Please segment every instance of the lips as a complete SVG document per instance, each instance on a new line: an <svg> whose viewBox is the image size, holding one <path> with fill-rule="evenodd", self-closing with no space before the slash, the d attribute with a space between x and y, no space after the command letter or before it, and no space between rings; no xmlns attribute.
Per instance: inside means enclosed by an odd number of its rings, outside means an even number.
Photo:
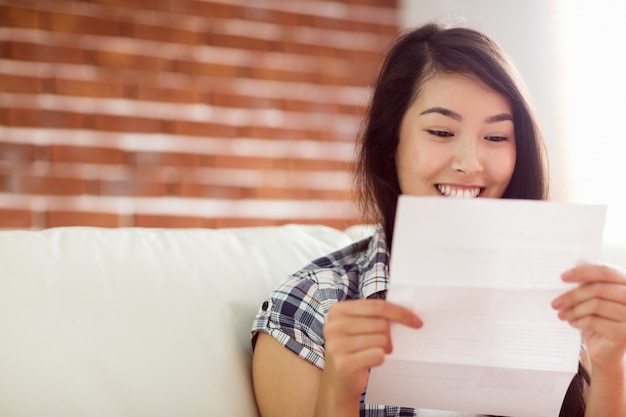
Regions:
<svg viewBox="0 0 626 417"><path fill-rule="evenodd" d="M484 187L459 187L448 185L441 184L437 184L436 188L441 195L446 197L457 198L477 198L484 189Z"/></svg>

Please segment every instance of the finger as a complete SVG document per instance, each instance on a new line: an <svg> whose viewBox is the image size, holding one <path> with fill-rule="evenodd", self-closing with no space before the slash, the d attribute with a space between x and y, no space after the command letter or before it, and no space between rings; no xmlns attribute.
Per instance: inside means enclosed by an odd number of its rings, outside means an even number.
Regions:
<svg viewBox="0 0 626 417"><path fill-rule="evenodd" d="M380 349L385 353L390 353L392 349L391 340L389 336L384 334L373 334L371 335L358 335L356 336L333 338L331 334L327 339L326 346L326 351L328 355L333 355L335 356L349 354L361 351L375 348Z"/></svg>
<svg viewBox="0 0 626 417"><path fill-rule="evenodd" d="M338 315L336 314L331 317L330 315L323 329L324 334L327 339L330 337L334 338L341 339L362 335L383 335L390 338L390 322L385 319L365 317Z"/></svg>
<svg viewBox="0 0 626 417"><path fill-rule="evenodd" d="M344 322L344 332L349 335L366 334L374 334L378 333L383 334L389 334L390 328L390 321L386 319L370 317L352 317Z"/></svg>
<svg viewBox="0 0 626 417"><path fill-rule="evenodd" d="M602 282L621 284L626 284L626 273L622 270L616 267L605 264L584 264L575 267L564 272L561 276L562 280L566 282L579 283Z"/></svg>
<svg viewBox="0 0 626 417"><path fill-rule="evenodd" d="M552 301L553 308L560 310L566 310L578 304L594 299L606 300L626 305L626 285L606 283L591 283L581 285L561 295Z"/></svg>
<svg viewBox="0 0 626 417"><path fill-rule="evenodd" d="M377 366L383 363L385 356L384 350L379 348L372 348L365 350L359 351L348 355L344 355L332 358L332 362L333 368L337 371L344 374L348 374Z"/></svg>
<svg viewBox="0 0 626 417"><path fill-rule="evenodd" d="M561 310L558 315L560 319L571 322L581 319L587 316L595 316L616 322L621 322L626 323L626 305L623 304L596 298L593 298L578 304L571 308L566 310Z"/></svg>
<svg viewBox="0 0 626 417"><path fill-rule="evenodd" d="M615 341L621 344L626 342L626 323L610 320L596 316L585 316L580 319L568 322L571 326L580 330L585 334L595 334L600 335L606 339Z"/></svg>
<svg viewBox="0 0 626 417"><path fill-rule="evenodd" d="M414 312L406 307L391 303L384 300L378 300L367 299L365 300L347 300L333 305L329 311L329 322L332 315L342 315L380 318L403 324L408 326L417 328L422 326L422 322Z"/></svg>

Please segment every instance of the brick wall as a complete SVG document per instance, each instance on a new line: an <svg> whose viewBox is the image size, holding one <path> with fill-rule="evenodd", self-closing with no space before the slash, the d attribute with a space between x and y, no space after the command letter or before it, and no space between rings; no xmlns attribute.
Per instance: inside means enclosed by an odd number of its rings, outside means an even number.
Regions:
<svg viewBox="0 0 626 417"><path fill-rule="evenodd" d="M398 31L396 0L0 0L0 228L43 228L67 225L173 227L219 227L280 224L288 222L316 223L342 227L359 221L350 189L355 137L372 81L383 54Z"/></svg>

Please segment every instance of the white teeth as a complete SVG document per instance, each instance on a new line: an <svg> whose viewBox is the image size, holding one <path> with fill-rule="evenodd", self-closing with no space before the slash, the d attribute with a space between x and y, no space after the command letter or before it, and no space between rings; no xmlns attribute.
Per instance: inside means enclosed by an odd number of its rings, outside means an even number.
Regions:
<svg viewBox="0 0 626 417"><path fill-rule="evenodd" d="M447 197L458 198L473 198L477 197L480 192L480 188L466 189L457 188L453 188L448 185L442 185L438 184L437 187L441 194Z"/></svg>

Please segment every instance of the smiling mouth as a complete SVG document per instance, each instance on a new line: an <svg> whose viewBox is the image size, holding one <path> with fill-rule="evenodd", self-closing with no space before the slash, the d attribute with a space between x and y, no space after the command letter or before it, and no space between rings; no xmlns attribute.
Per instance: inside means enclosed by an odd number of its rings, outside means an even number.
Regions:
<svg viewBox="0 0 626 417"><path fill-rule="evenodd" d="M478 187L464 188L454 187L449 185L437 184L435 188L436 188L439 194L445 197L456 198L476 198L484 191L485 187Z"/></svg>

